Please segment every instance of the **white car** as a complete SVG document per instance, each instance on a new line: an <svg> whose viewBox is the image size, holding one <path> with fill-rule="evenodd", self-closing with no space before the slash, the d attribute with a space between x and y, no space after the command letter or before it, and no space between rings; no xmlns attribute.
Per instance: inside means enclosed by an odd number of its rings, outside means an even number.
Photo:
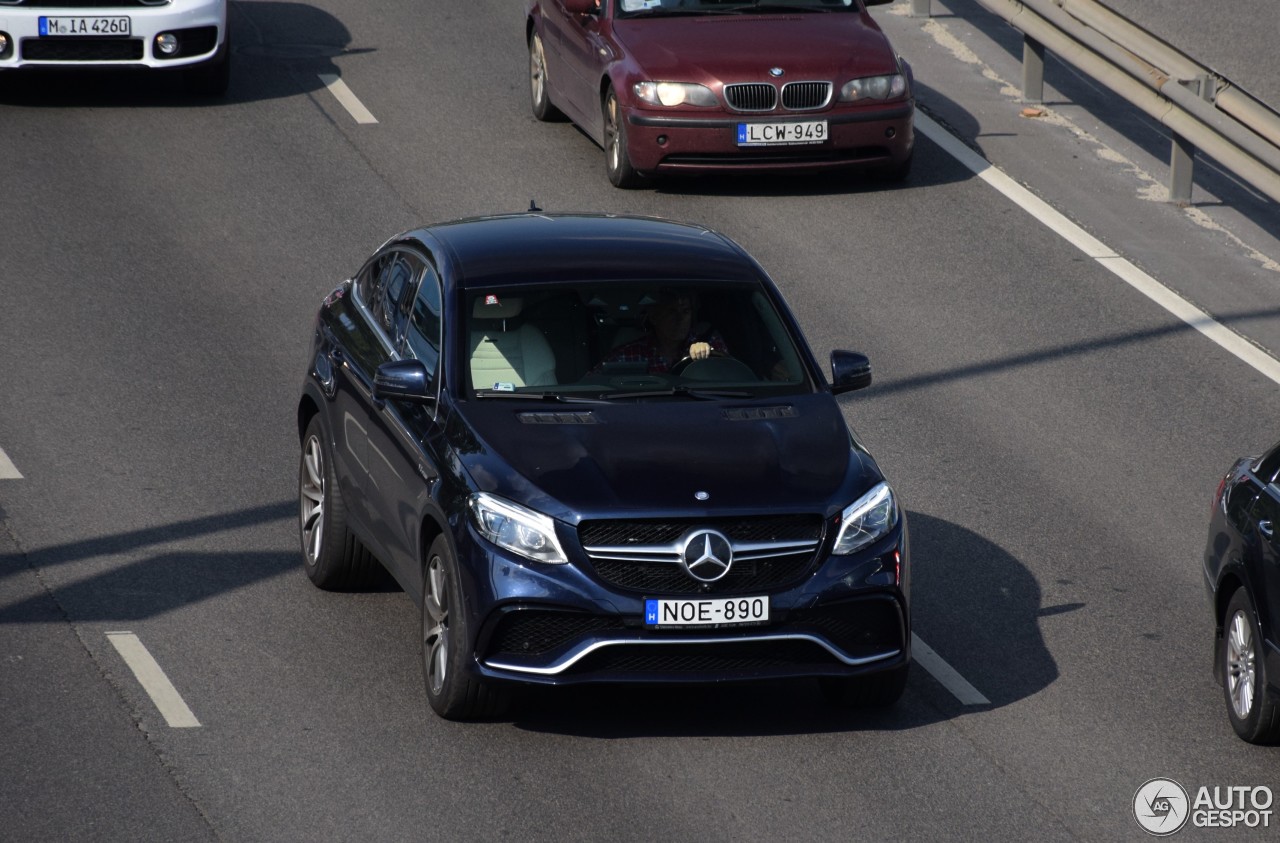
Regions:
<svg viewBox="0 0 1280 843"><path fill-rule="evenodd" d="M12 70L23 68L77 68L138 67L179 70L191 92L207 95L221 95L229 84L230 42L227 24L227 0L0 0L0 77Z"/></svg>

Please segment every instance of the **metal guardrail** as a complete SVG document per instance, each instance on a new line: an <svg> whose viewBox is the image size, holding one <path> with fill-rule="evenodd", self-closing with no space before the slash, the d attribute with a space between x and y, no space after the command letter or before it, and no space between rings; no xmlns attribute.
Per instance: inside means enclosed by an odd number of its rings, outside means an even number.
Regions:
<svg viewBox="0 0 1280 843"><path fill-rule="evenodd" d="M1173 135L1169 190L1171 202L1190 203L1194 154L1197 148L1280 203L1280 114L1239 87L1094 0L976 0L1024 34L1023 98L1034 103L1042 101L1044 57L1046 48L1112 90L1170 129ZM910 0L913 17L931 16L930 0Z"/></svg>

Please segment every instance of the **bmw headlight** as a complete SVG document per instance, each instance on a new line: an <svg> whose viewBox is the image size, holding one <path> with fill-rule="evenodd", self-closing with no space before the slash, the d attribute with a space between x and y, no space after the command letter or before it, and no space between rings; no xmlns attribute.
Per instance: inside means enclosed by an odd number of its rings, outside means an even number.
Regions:
<svg viewBox="0 0 1280 843"><path fill-rule="evenodd" d="M901 73L892 75L865 77L851 80L841 88L839 100L843 101L878 100L894 99L903 96L906 92L906 79Z"/></svg>
<svg viewBox="0 0 1280 843"><path fill-rule="evenodd" d="M887 534L898 521L898 507L893 492L887 483L881 482L844 510L841 516L841 526L833 551L834 556L850 554L870 544Z"/></svg>
<svg viewBox="0 0 1280 843"><path fill-rule="evenodd" d="M640 100L650 105L672 107L684 104L711 107L717 106L718 102L714 93L708 88L700 84L665 82L639 82L634 85L634 92Z"/></svg>
<svg viewBox="0 0 1280 843"><path fill-rule="evenodd" d="M490 542L534 561L553 564L567 564L567 558L557 538L553 520L547 516L498 497L484 492L473 494L468 501L472 520L478 531Z"/></svg>

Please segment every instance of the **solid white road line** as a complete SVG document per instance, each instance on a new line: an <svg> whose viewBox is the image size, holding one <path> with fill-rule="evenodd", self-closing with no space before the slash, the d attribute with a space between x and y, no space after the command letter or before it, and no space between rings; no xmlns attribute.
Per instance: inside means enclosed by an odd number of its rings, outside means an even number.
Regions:
<svg viewBox="0 0 1280 843"><path fill-rule="evenodd" d="M912 660L925 669L964 705L989 705L990 701L940 657L935 651L926 644L913 632L912 637Z"/></svg>
<svg viewBox="0 0 1280 843"><path fill-rule="evenodd" d="M130 632L107 632L107 637L132 671L170 727L175 728L193 728L201 725L158 664L136 635Z"/></svg>
<svg viewBox="0 0 1280 843"><path fill-rule="evenodd" d="M338 75L328 74L318 74L320 79L344 108L348 111L358 124L374 124L379 123Z"/></svg>
<svg viewBox="0 0 1280 843"><path fill-rule="evenodd" d="M0 448L0 479L23 479L23 475L21 474L2 448Z"/></svg>
<svg viewBox="0 0 1280 843"><path fill-rule="evenodd" d="M1116 253L961 142L922 112L915 113L916 128L995 189L1105 268L1218 345L1276 383L1280 384L1280 362Z"/></svg>

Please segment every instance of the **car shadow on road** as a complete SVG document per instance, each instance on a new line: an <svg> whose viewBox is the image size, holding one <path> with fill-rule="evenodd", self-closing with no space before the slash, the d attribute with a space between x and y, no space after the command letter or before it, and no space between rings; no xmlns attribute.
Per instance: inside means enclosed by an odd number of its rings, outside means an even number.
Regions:
<svg viewBox="0 0 1280 843"><path fill-rule="evenodd" d="M1025 566L1000 547L967 528L915 511L908 516L911 540L913 617L917 635L990 702L984 705L964 705L917 661L902 699L890 710L850 711L827 705L813 679L710 685L646 685L533 688L519 693L512 724L528 731L601 738L786 735L836 732L909 730L1013 703L1037 693L1057 679L1058 669L1040 634L1039 617L1082 607L1041 607L1041 588Z"/></svg>
<svg viewBox="0 0 1280 843"><path fill-rule="evenodd" d="M352 48L350 32L340 20L323 9L303 3L285 2L230 3L229 26L233 47L231 86L224 97L195 96L184 89L181 72L157 72L145 69L80 69L74 67L0 73L0 105L33 108L47 107L60 108L158 108L213 107L291 97L325 87L320 74L342 75L333 59L375 51L371 48Z"/></svg>

